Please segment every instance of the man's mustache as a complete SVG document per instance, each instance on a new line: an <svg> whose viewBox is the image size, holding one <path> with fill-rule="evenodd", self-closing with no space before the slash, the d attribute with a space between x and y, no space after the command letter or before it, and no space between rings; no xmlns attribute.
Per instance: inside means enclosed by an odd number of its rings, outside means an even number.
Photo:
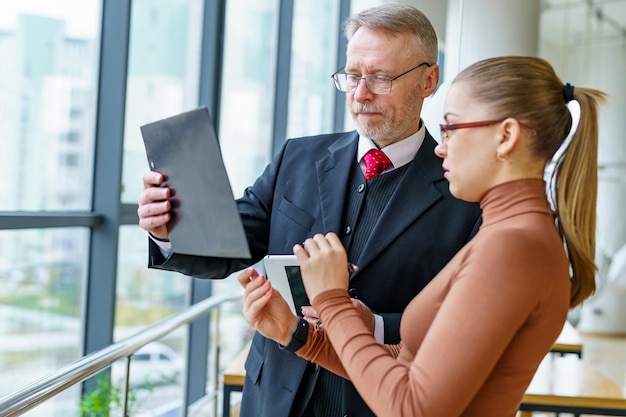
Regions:
<svg viewBox="0 0 626 417"><path fill-rule="evenodd" d="M356 114L361 113L379 113L385 115L384 111L376 106L372 106L357 104L352 104L351 109L352 113Z"/></svg>

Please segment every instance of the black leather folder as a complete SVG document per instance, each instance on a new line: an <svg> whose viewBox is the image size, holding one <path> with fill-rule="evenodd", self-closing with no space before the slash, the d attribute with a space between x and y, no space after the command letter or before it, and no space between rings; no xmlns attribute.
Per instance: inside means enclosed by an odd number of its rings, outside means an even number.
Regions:
<svg viewBox="0 0 626 417"><path fill-rule="evenodd" d="M249 249L219 147L216 133L207 109L204 107L140 126L150 169L164 174L166 179L164 186L171 188L172 219L167 225L172 248L175 253L205 256L240 258L250 258Z"/></svg>

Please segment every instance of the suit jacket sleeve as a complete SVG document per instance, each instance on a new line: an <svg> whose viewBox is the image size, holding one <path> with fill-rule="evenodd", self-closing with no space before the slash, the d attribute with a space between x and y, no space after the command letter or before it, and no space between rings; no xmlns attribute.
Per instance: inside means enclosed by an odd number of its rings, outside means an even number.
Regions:
<svg viewBox="0 0 626 417"><path fill-rule="evenodd" d="M270 229L270 222L272 202L276 177L282 163L287 141L252 187L247 188L242 197L235 201L240 214L251 253L252 258L229 258L207 257L174 253L168 258L164 258L155 242L149 241L149 260L148 267L153 268L178 272L190 276L201 278L224 278L259 261L267 252Z"/></svg>

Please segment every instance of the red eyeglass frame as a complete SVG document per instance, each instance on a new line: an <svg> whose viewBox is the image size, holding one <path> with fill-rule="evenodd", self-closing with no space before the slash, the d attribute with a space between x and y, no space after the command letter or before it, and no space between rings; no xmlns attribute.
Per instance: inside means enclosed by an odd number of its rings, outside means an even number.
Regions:
<svg viewBox="0 0 626 417"><path fill-rule="evenodd" d="M459 129L472 128L488 126L499 123L507 119L504 119L472 122L452 124L439 124L442 139L449 139L448 132Z"/></svg>

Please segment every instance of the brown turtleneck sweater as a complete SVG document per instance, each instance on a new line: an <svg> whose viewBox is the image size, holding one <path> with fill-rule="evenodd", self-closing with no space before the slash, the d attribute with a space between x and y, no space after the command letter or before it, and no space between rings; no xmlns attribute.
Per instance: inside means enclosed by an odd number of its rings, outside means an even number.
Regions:
<svg viewBox="0 0 626 417"><path fill-rule="evenodd" d="M378 345L354 308L345 290L328 290L311 301L324 324L323 328L310 325L307 343L297 353L351 380L372 410L380 417L470 417L513 417L538 365L550 349L563 326L569 307L570 285L568 260L545 195L545 182L534 179L524 179L501 184L488 191L480 203L483 211L483 224L477 234L406 308L401 323L401 345Z"/></svg>

